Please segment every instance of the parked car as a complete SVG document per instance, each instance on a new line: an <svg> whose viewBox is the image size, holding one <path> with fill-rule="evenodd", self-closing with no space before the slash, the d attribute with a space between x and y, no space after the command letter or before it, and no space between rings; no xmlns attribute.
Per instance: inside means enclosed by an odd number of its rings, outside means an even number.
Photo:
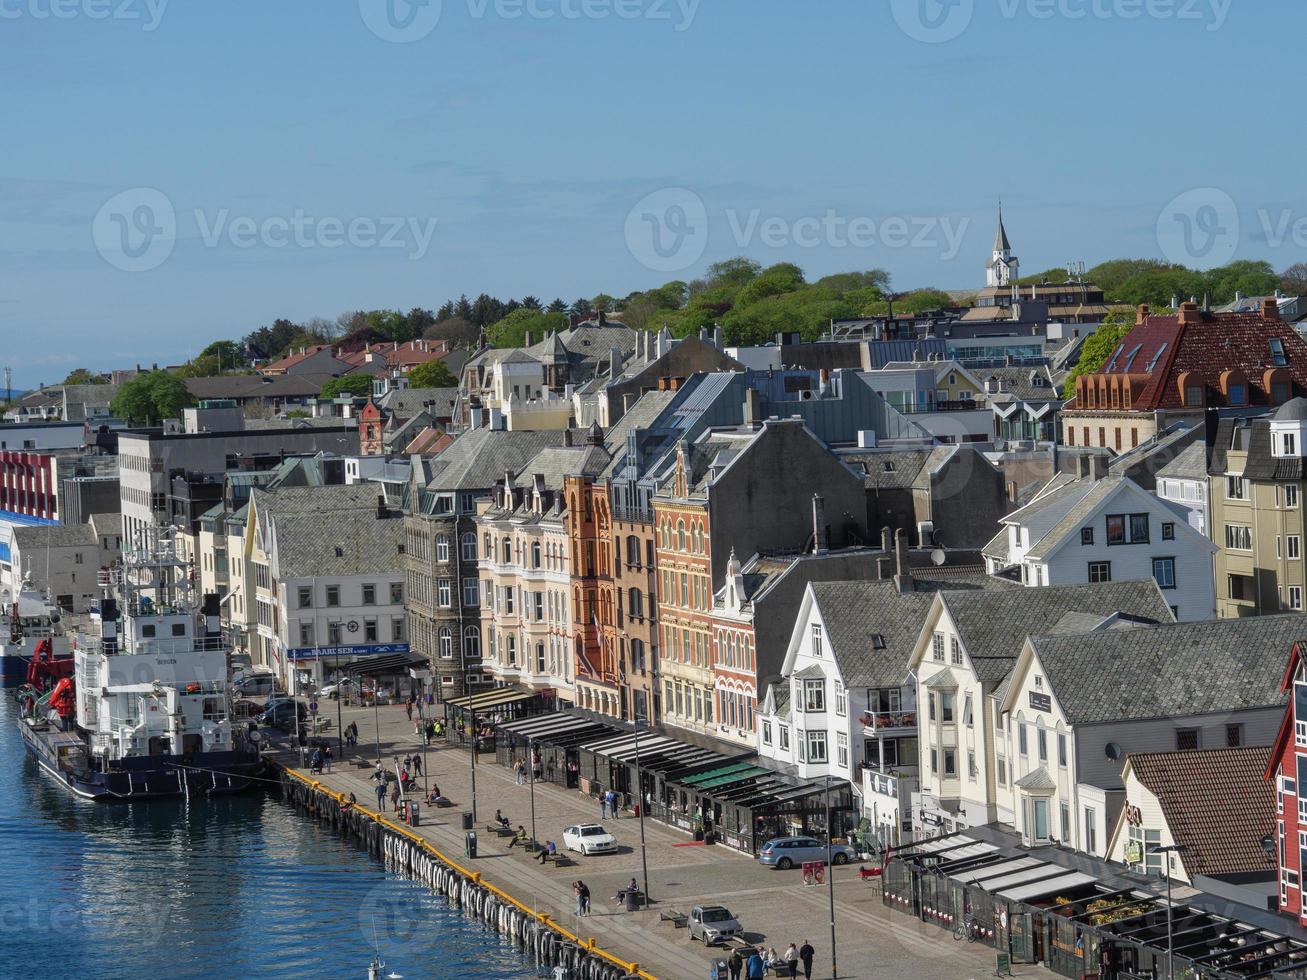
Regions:
<svg viewBox="0 0 1307 980"><path fill-rule="evenodd" d="M567 827L562 835L565 849L579 852L584 855L617 852L617 843L614 837L600 824L587 824Z"/></svg>
<svg viewBox="0 0 1307 980"><path fill-rule="evenodd" d="M762 865L784 870L809 862L826 863L827 847L825 843L810 837L783 837L769 840L759 852L759 860ZM842 865L857 858L857 852L853 847L842 844L836 844L831 847L831 862L836 865Z"/></svg>
<svg viewBox="0 0 1307 980"><path fill-rule="evenodd" d="M689 916L688 929L690 940L700 939L707 946L714 945L728 939L742 934L742 926L729 910L721 906L695 906Z"/></svg>
<svg viewBox="0 0 1307 980"><path fill-rule="evenodd" d="M265 710L260 719L260 724L267 727L273 727L286 732L293 731L306 720L308 712L306 707L303 703L295 701L283 701Z"/></svg>
<svg viewBox="0 0 1307 980"><path fill-rule="evenodd" d="M271 674L258 673L242 677L237 686L238 694L243 697L272 695L276 689L275 677Z"/></svg>
<svg viewBox="0 0 1307 980"><path fill-rule="evenodd" d="M359 695L360 689L359 682L347 679L324 686L318 693L320 698L329 700L338 698L343 695L347 697Z"/></svg>

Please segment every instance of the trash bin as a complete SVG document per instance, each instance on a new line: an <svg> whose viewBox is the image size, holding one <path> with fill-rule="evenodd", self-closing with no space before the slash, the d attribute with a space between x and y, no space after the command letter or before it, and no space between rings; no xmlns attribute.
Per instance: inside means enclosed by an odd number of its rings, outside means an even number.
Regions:
<svg viewBox="0 0 1307 980"><path fill-rule="evenodd" d="M709 980L728 980L729 974L729 969L726 961L718 959L710 962Z"/></svg>
<svg viewBox="0 0 1307 980"><path fill-rule="evenodd" d="M408 823L412 826L419 826L420 822L420 805L418 801L411 799L408 803Z"/></svg>
<svg viewBox="0 0 1307 980"><path fill-rule="evenodd" d="M462 815L462 829L465 831L472 831L474 826L472 813L468 812L464 812Z"/></svg>
<svg viewBox="0 0 1307 980"><path fill-rule="evenodd" d="M643 903L643 894L637 890L629 890L625 892L625 911L638 911Z"/></svg>
<svg viewBox="0 0 1307 980"><path fill-rule="evenodd" d="M477 857L477 833L470 831L465 834L465 856L473 859Z"/></svg>

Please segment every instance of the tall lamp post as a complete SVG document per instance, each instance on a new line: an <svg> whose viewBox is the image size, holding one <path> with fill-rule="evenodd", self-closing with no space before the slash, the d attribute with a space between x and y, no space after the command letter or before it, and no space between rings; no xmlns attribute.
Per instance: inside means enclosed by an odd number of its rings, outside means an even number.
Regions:
<svg viewBox="0 0 1307 980"><path fill-rule="evenodd" d="M535 748L534 741L529 737L527 747L528 751L527 758L530 782L529 786L531 822L531 844L538 849L536 833L534 787L535 755Z"/></svg>
<svg viewBox="0 0 1307 980"><path fill-rule="evenodd" d="M475 708L471 706L471 736L472 740L471 751L471 809L473 824L476 825L477 815L476 772L477 741L478 743L476 720L476 713Z"/></svg>
<svg viewBox="0 0 1307 980"><path fill-rule="evenodd" d="M825 800L827 843L826 868L828 888L831 944L832 980L838 977L833 872L833 818L830 795L831 783L834 777L827 775L825 779Z"/></svg>
<svg viewBox="0 0 1307 980"><path fill-rule="evenodd" d="M381 749L380 736L379 709L379 684L377 678L373 677L373 684L374 716L374 723L376 735L376 748L378 765L382 765L383 761Z"/></svg>
<svg viewBox="0 0 1307 980"><path fill-rule="evenodd" d="M641 720L637 714L634 719L636 781L636 791L640 832L642 871L642 885L644 892L644 900L646 909L650 901L648 882L644 818L647 805L642 783L639 736Z"/></svg>
<svg viewBox="0 0 1307 980"><path fill-rule="evenodd" d="M1165 855L1166 865L1167 925L1167 974L1168 980L1174 980L1173 943L1173 908L1171 896L1171 887L1173 854L1189 850L1186 845L1180 844L1162 845L1158 844L1149 848L1149 853Z"/></svg>

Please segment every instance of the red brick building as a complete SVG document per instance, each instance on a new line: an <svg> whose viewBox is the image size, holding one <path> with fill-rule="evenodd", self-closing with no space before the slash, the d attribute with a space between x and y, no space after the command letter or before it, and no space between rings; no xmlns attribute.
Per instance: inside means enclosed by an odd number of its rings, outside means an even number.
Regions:
<svg viewBox="0 0 1307 980"><path fill-rule="evenodd" d="M1307 909L1303 901L1303 875L1307 868L1307 667L1303 660L1303 644L1294 643L1282 683L1282 689L1291 695L1277 739L1272 745L1265 775L1267 780L1275 782L1275 831L1273 838L1279 881L1279 910L1285 914L1295 916L1301 924L1307 926Z"/></svg>
<svg viewBox="0 0 1307 980"><path fill-rule="evenodd" d="M1105 447L1123 453L1152 437L1159 428L1182 418L1200 419L1208 408L1239 410L1275 407L1307 391L1307 344L1288 322L1281 321L1275 299L1270 299L1256 312L1211 313L1190 302L1182 303L1175 315L1153 315L1147 306L1139 306L1136 323L1100 371L1077 378L1074 397L1061 411L1063 442L1069 446Z"/></svg>
<svg viewBox="0 0 1307 980"><path fill-rule="evenodd" d="M359 411L360 449L360 455L377 455L383 453L383 435L384 419L380 409L373 400L369 399L368 403Z"/></svg>

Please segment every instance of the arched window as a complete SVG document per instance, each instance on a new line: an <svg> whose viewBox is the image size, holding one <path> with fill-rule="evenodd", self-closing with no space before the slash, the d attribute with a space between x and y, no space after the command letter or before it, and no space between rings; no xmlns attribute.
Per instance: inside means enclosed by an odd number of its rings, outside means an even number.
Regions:
<svg viewBox="0 0 1307 980"><path fill-rule="evenodd" d="M452 632L450 628L446 627L442 627L439 632L439 656L443 659L452 659L453 653Z"/></svg>
<svg viewBox="0 0 1307 980"><path fill-rule="evenodd" d="M678 521L677 526L677 549L683 552L686 550L686 528L683 521Z"/></svg>
<svg viewBox="0 0 1307 980"><path fill-rule="evenodd" d="M439 562L445 562L449 561L449 539L447 535L442 533L437 535L436 540L436 560Z"/></svg>
<svg viewBox="0 0 1307 980"><path fill-rule="evenodd" d="M629 566L634 566L638 567L640 564L640 543L637 535L629 535L626 540L626 561Z"/></svg>
<svg viewBox="0 0 1307 980"><path fill-rule="evenodd" d="M466 626L463 632L463 650L465 659L469 661L479 659L481 655L481 641L479 628L475 626Z"/></svg>
<svg viewBox="0 0 1307 980"><path fill-rule="evenodd" d="M475 561L477 556L476 553L476 544L474 532L467 531L461 537L461 556L464 561ZM487 534L487 545L489 536Z"/></svg>
<svg viewBox="0 0 1307 980"><path fill-rule="evenodd" d="M539 542L533 542L531 547L532 565L532 569L539 569L541 566L541 546Z"/></svg>
<svg viewBox="0 0 1307 980"><path fill-rule="evenodd" d="M513 559L512 554L512 543L511 538L505 536L502 541L502 562L506 564L511 564Z"/></svg>

